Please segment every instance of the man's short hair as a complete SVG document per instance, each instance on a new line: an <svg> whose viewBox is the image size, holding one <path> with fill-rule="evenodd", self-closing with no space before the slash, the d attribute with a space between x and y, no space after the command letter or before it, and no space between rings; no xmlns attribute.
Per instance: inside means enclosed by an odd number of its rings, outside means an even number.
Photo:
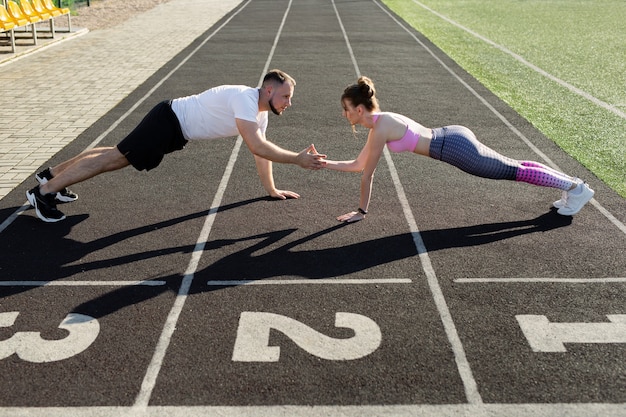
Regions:
<svg viewBox="0 0 626 417"><path fill-rule="evenodd" d="M277 69L273 69L266 74L263 79L262 85L266 85L267 82L272 82L277 83L281 85L288 81L295 88L296 82L293 78L283 71Z"/></svg>

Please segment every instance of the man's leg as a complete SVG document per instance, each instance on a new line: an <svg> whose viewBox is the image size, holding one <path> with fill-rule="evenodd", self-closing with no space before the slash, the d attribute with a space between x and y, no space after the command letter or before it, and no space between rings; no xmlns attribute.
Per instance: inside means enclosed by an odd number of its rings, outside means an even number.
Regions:
<svg viewBox="0 0 626 417"><path fill-rule="evenodd" d="M64 189L68 186L85 180L95 176L101 173L120 169L130 164L125 156L121 154L117 147L111 147L109 148L99 148L81 153L80 155L60 165L64 168L56 171L57 175L53 176L48 181L33 188L26 193L27 198L30 204L35 208L37 216L42 220L46 222L56 222L65 219L65 215L56 208L56 202L55 197L58 191Z"/></svg>
<svg viewBox="0 0 626 417"><path fill-rule="evenodd" d="M40 185L40 190L41 194L55 193L64 188L82 181L86 180L102 173L120 169L129 165L129 163L125 156L120 153L117 147L109 147L105 148L97 148L84 152L52 169L53 178L44 184Z"/></svg>
<svg viewBox="0 0 626 417"><path fill-rule="evenodd" d="M77 155L72 158L53 167L50 167L50 173L54 176L58 176L60 173L79 160L85 157L89 157L98 156L105 152L109 151L112 148L108 147L101 147L85 151Z"/></svg>

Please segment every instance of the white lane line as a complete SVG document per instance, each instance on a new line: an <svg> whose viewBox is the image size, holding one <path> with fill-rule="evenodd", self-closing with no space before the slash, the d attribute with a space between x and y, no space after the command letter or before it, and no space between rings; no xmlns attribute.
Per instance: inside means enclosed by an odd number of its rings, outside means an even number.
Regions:
<svg viewBox="0 0 626 417"><path fill-rule="evenodd" d="M431 262L426 248L411 210L410 206L389 151L385 148L384 153L404 214L412 234L415 246L418 251L423 270L426 275L428 284L447 336L454 354L458 370L463 383L467 399L470 404L482 404L482 399L480 394L462 343L457 330L434 269Z"/></svg>
<svg viewBox="0 0 626 417"><path fill-rule="evenodd" d="M147 407L170 342L189 292L200 259L206 244L232 171L242 142L241 138L238 138L214 198L200 234L198 238L177 295L166 321L151 361L148 367L139 392L134 403L133 408L140 411L144 411Z"/></svg>
<svg viewBox="0 0 626 417"><path fill-rule="evenodd" d="M384 148L384 153L405 217L409 225L414 242L420 258L423 270L426 275L428 284L454 355L458 371L463 383L467 399L470 404L482 404L482 400L468 360L445 299L421 236L395 167L388 150ZM334 0L331 1L340 25L344 28ZM352 56L355 72L360 75L356 59ZM343 31L346 43L350 45L347 33ZM377 2L373 0L373 2L384 10Z"/></svg>
<svg viewBox="0 0 626 417"><path fill-rule="evenodd" d="M156 384L156 381L164 360L166 352L171 340L194 278L201 256L203 252L224 194L236 160L243 141L240 135L237 140L213 201L199 237L193 252L175 301L169 313L161 335L138 394L132 409L142 414L147 411L150 398ZM282 21L279 27L272 47L261 76L261 80L266 72L272 59L276 46L281 35L286 18L291 8L292 0L290 0L285 11ZM227 20L218 30L225 25L252 1L249 1Z"/></svg>
<svg viewBox="0 0 626 417"><path fill-rule="evenodd" d="M357 77L362 75L361 73L350 43L348 37L341 19L335 4L334 0L332 0L332 4L337 17L342 32L353 64Z"/></svg>
<svg viewBox="0 0 626 417"><path fill-rule="evenodd" d="M205 417L209 416L228 417L309 417L329 416L352 417L447 417L456 416L489 417L501 416L514 417L587 417L591 416L614 417L624 417L625 413L626 403L577 403L573 404L561 403L524 403L514 404L492 403L479 405L457 404L380 405L326 406L313 405L309 406L285 405L253 406L152 406L139 413L128 407L37 407L30 408L12 407L0 408L0 415L15 417Z"/></svg>
<svg viewBox="0 0 626 417"><path fill-rule="evenodd" d="M45 286L159 286L166 285L166 281L141 280L131 281L68 281L60 280L58 281L0 281L0 287L7 287L24 286L28 287Z"/></svg>
<svg viewBox="0 0 626 417"><path fill-rule="evenodd" d="M0 225L0 233L1 233L22 213L31 207L29 203L27 201L13 213L3 222Z"/></svg>
<svg viewBox="0 0 626 417"><path fill-rule="evenodd" d="M432 9L416 0L413 0L414 3L452 25L457 27L480 40L509 55L522 64L528 67L536 72L576 94L626 120L626 113L620 110L616 107L599 99L588 93L551 74L505 47L464 26L444 15Z"/></svg>
<svg viewBox="0 0 626 417"><path fill-rule="evenodd" d="M535 283L568 283L581 284L598 283L602 284L609 283L626 283L626 277L607 277L605 278L462 278L454 279L453 282L458 283Z"/></svg>
<svg viewBox="0 0 626 417"><path fill-rule="evenodd" d="M625 224L621 222L616 218L596 200L592 198L590 201L591 204L620 230L625 234L626 234L626 226Z"/></svg>
<svg viewBox="0 0 626 417"><path fill-rule="evenodd" d="M342 284L346 285L355 284L361 285L366 284L409 284L414 282L408 278L402 278L396 279L392 278L388 279L331 279L303 279L281 280L274 279L264 280L211 280L207 282L207 286L227 286L250 285L315 285L322 284L326 285L333 284Z"/></svg>
<svg viewBox="0 0 626 417"><path fill-rule="evenodd" d="M563 172L564 171L537 147L521 132L499 112L483 97L478 93L438 57L430 48L421 41L402 23L384 7L378 1L373 0L391 19L403 29L423 48L448 72L470 92L478 99L515 134L534 152L548 165L555 169ZM595 207L612 223L626 236L626 225L620 221L615 217L598 202L594 198L589 202Z"/></svg>

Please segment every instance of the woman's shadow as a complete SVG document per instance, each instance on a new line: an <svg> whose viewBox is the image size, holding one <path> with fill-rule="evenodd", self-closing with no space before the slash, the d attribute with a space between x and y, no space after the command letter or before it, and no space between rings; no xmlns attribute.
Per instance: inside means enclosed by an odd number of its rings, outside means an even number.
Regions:
<svg viewBox="0 0 626 417"><path fill-rule="evenodd" d="M413 262L411 258L419 254L413 233L404 233L373 239L339 247L328 248L321 238L350 225L343 223L271 249L267 249L287 238L298 229L289 229L230 239L220 239L207 242L203 250L210 251L250 241L251 245L223 257L200 271L196 271L189 295L218 290L226 286L238 285L237 280L248 282L284 276L310 279L333 278L354 274L386 264L405 260ZM485 224L454 228L427 230L419 232L426 251L431 252L451 248L478 246L532 233L545 232L570 225L573 218L559 215L554 210L533 219ZM182 275L177 274L155 279L166 281L167 285L151 288L149 292L130 288L121 288L77 306L75 311L98 317L110 314L124 307L141 302L166 292L179 293ZM206 283L216 279L233 282L220 286L210 286ZM308 248L316 239L320 242L315 249L297 250L306 243Z"/></svg>

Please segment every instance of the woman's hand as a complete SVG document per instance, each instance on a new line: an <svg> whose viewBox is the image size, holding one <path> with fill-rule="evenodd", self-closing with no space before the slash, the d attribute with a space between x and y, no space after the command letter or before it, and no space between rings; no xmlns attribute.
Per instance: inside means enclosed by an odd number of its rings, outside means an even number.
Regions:
<svg viewBox="0 0 626 417"><path fill-rule="evenodd" d="M337 220L343 222L350 223L362 220L365 218L365 215L357 211L353 211L348 213L347 213L338 217L337 216Z"/></svg>
<svg viewBox="0 0 626 417"><path fill-rule="evenodd" d="M301 196L299 194L292 191L276 189L269 193L271 197L277 199L285 200L286 199L297 199Z"/></svg>

